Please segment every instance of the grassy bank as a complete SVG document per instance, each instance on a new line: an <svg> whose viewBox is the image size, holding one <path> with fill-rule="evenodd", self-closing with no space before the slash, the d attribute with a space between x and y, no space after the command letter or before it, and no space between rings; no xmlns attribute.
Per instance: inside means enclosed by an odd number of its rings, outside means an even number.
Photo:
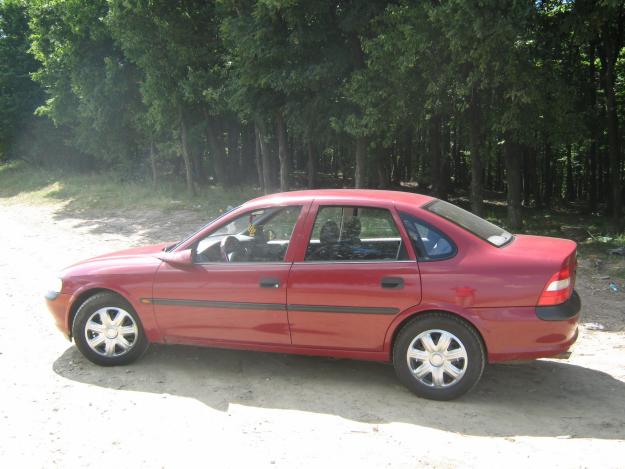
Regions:
<svg viewBox="0 0 625 469"><path fill-rule="evenodd" d="M153 186L151 182L136 181L130 180L117 173L73 173L68 171L54 170L29 166L21 162L14 162L0 165L0 199L15 203L42 204L59 202L71 204L71 209L77 212L96 209L109 210L149 209L171 210L186 209L213 215L229 206L237 205L246 200L261 195L254 188L237 187L225 190L220 187L201 187L195 196L191 197L187 194L184 185L164 181Z"/></svg>

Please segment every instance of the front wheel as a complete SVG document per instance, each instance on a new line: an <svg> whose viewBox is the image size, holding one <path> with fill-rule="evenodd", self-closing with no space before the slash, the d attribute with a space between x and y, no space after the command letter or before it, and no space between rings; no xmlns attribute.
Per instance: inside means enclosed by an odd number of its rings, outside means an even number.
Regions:
<svg viewBox="0 0 625 469"><path fill-rule="evenodd" d="M72 328L72 333L77 347L85 357L94 363L104 366L126 365L132 362L141 356L148 347L148 343L138 316L130 304L123 298L113 293L104 292L96 294L85 301L77 311Z"/></svg>
<svg viewBox="0 0 625 469"><path fill-rule="evenodd" d="M471 326L455 316L440 312L434 312L421 315L406 324L399 332L393 350L393 362L396 373L401 382L420 397L437 400L451 400L463 395L474 387L481 377L486 362L484 347L478 334Z"/></svg>

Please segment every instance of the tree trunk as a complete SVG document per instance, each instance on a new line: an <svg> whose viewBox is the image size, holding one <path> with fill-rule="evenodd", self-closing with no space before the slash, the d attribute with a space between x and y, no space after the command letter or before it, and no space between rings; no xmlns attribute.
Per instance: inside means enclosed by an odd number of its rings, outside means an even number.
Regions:
<svg viewBox="0 0 625 469"><path fill-rule="evenodd" d="M620 50L620 46L616 47L608 37L605 41L601 50L601 58L603 77L603 86L606 99L609 166L610 173L609 184L611 192L609 194L608 202L611 208L613 226L616 231L620 231L623 226L623 221L621 216L622 206L622 189L620 175L620 160L619 127L615 89L615 72L614 68L618 55L616 49Z"/></svg>
<svg viewBox="0 0 625 469"><path fill-rule="evenodd" d="M186 181L187 191L190 196L195 196L195 188L193 182L192 162L189 153L188 144L187 129L187 125L182 111L180 111L180 129L181 145L182 155L185 166L185 177Z"/></svg>
<svg viewBox="0 0 625 469"><path fill-rule="evenodd" d="M429 152L432 193L434 197L443 197L442 166L441 135L441 117L438 113L431 116L429 124L429 139L430 143Z"/></svg>
<svg viewBox="0 0 625 469"><path fill-rule="evenodd" d="M388 149L383 147L379 147L375 153L374 167L373 171L376 175L377 182L376 187L380 189L385 189L389 187L391 182L390 177L390 172L388 166L389 160Z"/></svg>
<svg viewBox="0 0 625 469"><path fill-rule="evenodd" d="M441 136L441 152L440 175L440 185L439 190L441 198L446 199L448 196L450 188L451 170L451 124L448 120L442 123Z"/></svg>
<svg viewBox="0 0 625 469"><path fill-rule="evenodd" d="M314 148L314 144L309 140L307 144L307 181L307 185L309 189L314 189L317 184L317 157Z"/></svg>
<svg viewBox="0 0 625 469"><path fill-rule="evenodd" d="M413 178L413 144L412 146L413 135L412 128L410 128L406 131L405 138L405 143L404 147L406 167L405 171L406 177L406 181L411 181Z"/></svg>
<svg viewBox="0 0 625 469"><path fill-rule="evenodd" d="M508 223L511 230L519 230L523 227L522 214L522 185L521 162L518 144L512 140L512 136L509 132L506 136L504 148L505 154L506 177L507 185L507 205Z"/></svg>
<svg viewBox="0 0 625 469"><path fill-rule="evenodd" d="M392 154L390 173L390 181L393 186L400 186L402 180L404 176L404 172L405 166L403 154L399 144L396 140L391 150Z"/></svg>
<svg viewBox="0 0 625 469"><path fill-rule="evenodd" d="M589 166L589 182L588 186L589 208L591 212L596 212L597 208L597 154L598 130L596 111L597 106L596 89L595 51L595 46L591 45L589 51L589 103L591 110L590 123L589 121L590 131Z"/></svg>
<svg viewBox="0 0 625 469"><path fill-rule="evenodd" d="M246 169L243 164L241 152L239 144L240 130L240 125L234 118L229 124L227 128L227 152L228 156L227 161L227 166L226 170L228 174L232 175L231 180L236 183L242 183L246 175L245 173Z"/></svg>
<svg viewBox="0 0 625 469"><path fill-rule="evenodd" d="M355 171L354 184L355 188L364 188L366 185L366 181L367 151L368 143L366 137L359 137L356 139L355 162Z"/></svg>
<svg viewBox="0 0 625 469"><path fill-rule="evenodd" d="M483 171L481 151L482 142L481 139L481 110L477 92L473 90L469 111L469 139L471 159L471 181L470 192L471 208L472 212L479 216L484 216L483 194L484 190L483 181Z"/></svg>
<svg viewBox="0 0 625 469"><path fill-rule="evenodd" d="M589 152L589 183L588 190L589 204L589 208L591 212L596 212L598 203L597 196L597 146L596 135L591 136L591 142Z"/></svg>
<svg viewBox="0 0 625 469"><path fill-rule="evenodd" d="M273 178L274 165L273 162L274 158L271 150L265 139L266 135L265 127L263 121L257 120L256 126L261 155L263 176L263 189L265 194L273 192L275 188Z"/></svg>
<svg viewBox="0 0 625 469"><path fill-rule="evenodd" d="M521 156L523 164L522 179L522 183L523 203L522 203L525 207L529 207L531 203L531 179L529 159L529 152L527 146L523 145L521 148Z"/></svg>
<svg viewBox="0 0 625 469"><path fill-rule="evenodd" d="M528 148L529 152L528 159L528 169L530 188L530 194L534 201L534 206L537 208L542 207L542 197L538 175L538 150L535 144L532 147Z"/></svg>
<svg viewBox="0 0 625 469"><path fill-rule="evenodd" d="M259 187L262 192L266 194L265 187L266 187L264 177L263 164L263 160L261 148L261 137L258 125L254 124L255 146L255 162L257 173L257 178Z"/></svg>
<svg viewBox="0 0 625 469"><path fill-rule="evenodd" d="M570 143L567 146L566 161L566 197L569 202L573 201L575 197L575 192L573 179L572 156L572 146Z"/></svg>
<svg viewBox="0 0 625 469"><path fill-rule="evenodd" d="M215 175L218 183L225 187L230 183L230 179L226 169L226 156L220 128L219 127L215 120L209 117L206 126L206 133L209 147L213 157Z"/></svg>
<svg viewBox="0 0 625 469"><path fill-rule="evenodd" d="M456 116L454 120L454 124L452 148L452 156L453 166L454 184L457 189L465 189L465 177L463 164L460 151L460 127L459 120Z"/></svg>
<svg viewBox="0 0 625 469"><path fill-rule="evenodd" d="M276 116L276 128L278 143L278 154L280 165L280 189L283 193L289 190L289 174L291 159L289 152L286 123L282 112L278 112Z"/></svg>
<svg viewBox="0 0 625 469"><path fill-rule="evenodd" d="M193 171L195 178L196 183L201 185L205 185L207 181L207 178L201 154L196 151L192 151L191 148L189 152L192 163Z"/></svg>
<svg viewBox="0 0 625 469"><path fill-rule="evenodd" d="M249 183L257 179L258 172L257 174L256 150L257 142L254 125L248 124L244 126L240 126L240 139L241 143L240 148L240 163L242 168L243 180Z"/></svg>
<svg viewBox="0 0 625 469"><path fill-rule="evenodd" d="M151 136L150 141L150 161L152 178L152 182L153 188L155 188L157 184L157 176L156 157L155 146L153 138Z"/></svg>
<svg viewBox="0 0 625 469"><path fill-rule="evenodd" d="M546 137L544 137L545 141L544 155L543 188L543 199L545 207L550 207L552 199L553 187L553 179L552 158L553 154L550 142L546 141Z"/></svg>

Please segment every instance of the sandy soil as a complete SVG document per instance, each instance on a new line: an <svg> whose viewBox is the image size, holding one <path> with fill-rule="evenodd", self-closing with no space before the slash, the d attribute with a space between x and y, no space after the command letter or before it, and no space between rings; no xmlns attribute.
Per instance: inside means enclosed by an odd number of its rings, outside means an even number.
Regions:
<svg viewBox="0 0 625 469"><path fill-rule="evenodd" d="M616 294L607 289L606 268L590 259L581 261L578 288L584 303L584 326L571 358L564 361L547 360L489 367L475 391L456 402L440 403L417 399L398 383L390 366L354 361L184 347L152 346L143 359L130 367L107 369L91 365L56 330L42 300L45 279L62 267L87 256L147 242L176 239L204 221L192 213L70 213L62 206L23 206L0 201L0 286L0 467L147 467L266 467L429 467L527 467L533 465L556 467L624 467L625 459L625 288Z"/></svg>

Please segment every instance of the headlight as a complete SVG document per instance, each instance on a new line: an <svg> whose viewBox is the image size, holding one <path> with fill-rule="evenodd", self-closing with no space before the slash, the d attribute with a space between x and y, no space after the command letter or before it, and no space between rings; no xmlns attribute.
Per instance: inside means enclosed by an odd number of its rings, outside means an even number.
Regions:
<svg viewBox="0 0 625 469"><path fill-rule="evenodd" d="M46 295L51 295L55 297L62 291L62 289L63 283L61 278L55 277L56 278L51 278L48 282L45 289Z"/></svg>

